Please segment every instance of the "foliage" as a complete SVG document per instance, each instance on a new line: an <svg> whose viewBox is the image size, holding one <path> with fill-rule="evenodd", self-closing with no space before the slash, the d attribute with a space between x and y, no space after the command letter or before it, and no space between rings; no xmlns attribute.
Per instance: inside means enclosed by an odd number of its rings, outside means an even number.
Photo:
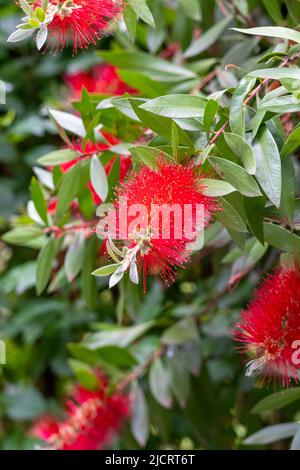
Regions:
<svg viewBox="0 0 300 470"><path fill-rule="evenodd" d="M256 387L256 379L245 377L243 363L232 341L231 330L264 272L300 254L299 149L300 75L298 64L300 56L300 5L299 1L221 0L129 0L122 25L94 47L73 57L68 49L53 56L37 52L32 39L16 43L5 42L20 20L19 9L5 0L0 16L1 76L6 88L6 103L1 106L0 201L2 240L0 248L1 335L7 347L7 363L0 370L2 382L0 404L3 421L0 432L2 449L32 448L36 440L26 432L40 415L58 410L62 399L76 381L90 389L94 368L100 368L110 379L112 388L120 386L134 397L131 419L114 444L116 448L235 449L280 442L277 448L285 448L285 438L293 437L291 448L300 448L297 400L300 392L297 387L273 395ZM176 281L169 288L154 279L148 279L147 292L127 273L109 290L108 275L116 275L119 263L115 246L109 246L112 264L108 263L103 244L94 231L98 201L111 202L125 163L130 156L135 170L143 163L153 169L162 154L165 159L198 164L206 175L205 194L217 198L222 210L215 213L213 221L205 230L204 245L195 251L187 268L176 273ZM75 98L65 76L105 63L116 67L120 78L126 85L126 93L90 92L84 88Z"/></svg>

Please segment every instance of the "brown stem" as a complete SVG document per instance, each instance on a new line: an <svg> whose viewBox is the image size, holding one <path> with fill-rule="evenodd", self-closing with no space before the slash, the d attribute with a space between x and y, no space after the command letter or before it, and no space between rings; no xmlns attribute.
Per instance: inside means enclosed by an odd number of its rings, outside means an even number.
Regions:
<svg viewBox="0 0 300 470"><path fill-rule="evenodd" d="M138 366L120 382L119 383L116 388L118 392L122 391L128 387L131 383L138 379L147 368L165 353L165 346L161 346L161 347L154 351L147 359L147 360Z"/></svg>

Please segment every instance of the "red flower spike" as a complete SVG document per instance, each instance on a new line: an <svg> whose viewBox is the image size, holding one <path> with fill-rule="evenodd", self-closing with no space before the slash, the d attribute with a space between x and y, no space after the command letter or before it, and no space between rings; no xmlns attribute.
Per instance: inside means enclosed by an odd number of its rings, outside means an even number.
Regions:
<svg viewBox="0 0 300 470"><path fill-rule="evenodd" d="M246 375L261 375L262 382L269 382L273 379L280 382L282 386L288 386L293 377L297 382L300 363L300 268L296 265L279 267L261 283L247 309L242 312L240 321L236 324L233 334L235 340L244 344L241 348L243 352L250 354L253 358L248 364Z"/></svg>
<svg viewBox="0 0 300 470"><path fill-rule="evenodd" d="M123 423L129 415L129 398L121 393L108 394L108 385L107 380L100 374L98 375L99 387L97 391L90 391L79 385L75 389L72 395L68 400L66 404L66 408L67 418L63 421L59 421L48 415L40 419L35 425L33 429L34 435L47 443L47 447L57 450L94 450L101 449L109 444L116 433L120 431Z"/></svg>
<svg viewBox="0 0 300 470"><path fill-rule="evenodd" d="M78 48L86 48L100 39L103 35L107 33L112 23L119 20L124 8L124 4L123 0L49 0L48 11L53 11L53 17L48 25L49 39L55 53L59 49L63 49L71 43L73 44L73 53L77 52ZM41 6L41 1L37 0L35 6Z"/></svg>
<svg viewBox="0 0 300 470"><path fill-rule="evenodd" d="M168 207L177 207L183 215L186 205L192 206L192 230L196 232L195 221L195 212L199 204L203 209L203 217L202 222L205 227L211 219L212 211L218 210L218 205L214 199L203 194L204 185L200 181L204 175L198 176L194 169L175 163L168 163L160 159L157 171L143 165L138 171L132 172L117 190L117 197L114 204L115 208L116 219L122 219L123 201L126 200L127 209L137 204L147 208L147 218L131 232L136 215L130 217L128 214L127 224L125 228L126 236L120 226L116 227L118 233L116 238L120 240L128 240L128 251L133 253L134 261L143 275L144 290L146 287L146 275L154 275L162 278L168 286L174 279L174 275L178 267L183 267L190 258L190 252L187 248L187 243L193 241L185 236L185 231L183 226L178 227L177 221L174 214L170 213L170 226L168 236L163 231L163 223L160 219L154 230L153 220L148 217L154 205L168 205ZM139 234L144 237L143 246L138 250L138 239L136 238ZM151 235L153 230L157 232L155 237ZM178 223L183 224L182 220Z"/></svg>

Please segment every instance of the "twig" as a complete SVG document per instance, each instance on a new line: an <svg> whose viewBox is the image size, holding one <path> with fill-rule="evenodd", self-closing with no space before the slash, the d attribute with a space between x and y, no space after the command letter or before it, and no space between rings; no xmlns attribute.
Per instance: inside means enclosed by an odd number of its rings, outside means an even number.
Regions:
<svg viewBox="0 0 300 470"><path fill-rule="evenodd" d="M117 385L116 389L118 392L122 391L127 388L130 384L139 378L148 367L164 354L165 350L165 346L161 346L148 357L146 361L141 364L137 367L129 374Z"/></svg>

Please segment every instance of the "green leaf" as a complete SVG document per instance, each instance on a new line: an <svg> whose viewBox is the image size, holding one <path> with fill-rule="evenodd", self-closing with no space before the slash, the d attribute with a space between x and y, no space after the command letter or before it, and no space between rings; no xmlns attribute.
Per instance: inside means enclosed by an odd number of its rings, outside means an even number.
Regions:
<svg viewBox="0 0 300 470"><path fill-rule="evenodd" d="M136 106L134 102L131 101L134 112L135 112L144 125L151 129L160 135L164 136L171 140L172 138L172 119L163 116L159 116L140 107ZM188 134L182 129L178 127L178 134L179 142L183 145L185 145L194 150L194 145Z"/></svg>
<svg viewBox="0 0 300 470"><path fill-rule="evenodd" d="M2 237L3 241L7 243L9 243L17 245L21 245L31 240L42 236L44 231L40 228L32 226L26 226L20 227L22 226L15 228L5 233Z"/></svg>
<svg viewBox="0 0 300 470"><path fill-rule="evenodd" d="M225 181L221 180L205 178L201 178L201 184L203 184L203 194L214 197L223 196L231 193L237 190L235 188L229 183Z"/></svg>
<svg viewBox="0 0 300 470"><path fill-rule="evenodd" d="M268 13L271 17L276 23L280 23L283 22L283 17L281 11L281 6L279 2L279 0L263 0L263 3Z"/></svg>
<svg viewBox="0 0 300 470"><path fill-rule="evenodd" d="M254 236L260 241L263 246L264 244L263 211L265 204L265 197L259 197L255 198L245 198L244 200L247 219L249 227Z"/></svg>
<svg viewBox="0 0 300 470"><path fill-rule="evenodd" d="M256 182L253 177L248 174L242 167L230 161L223 158L210 156L209 160L215 169L222 178L229 183L234 187L242 194L249 197L255 197L261 195L259 188Z"/></svg>
<svg viewBox="0 0 300 470"><path fill-rule="evenodd" d="M280 207L280 211L288 217L289 221L293 220L294 211L295 203L296 181L294 166L292 160L288 158L284 158L286 159L282 159L282 180L283 182L282 187Z"/></svg>
<svg viewBox="0 0 300 470"><path fill-rule="evenodd" d="M232 132L239 135L244 138L245 134L245 119L244 100L247 95L253 87L255 83L255 79L248 76L244 76L241 80L235 90L232 97L230 106L229 119L230 126Z"/></svg>
<svg viewBox="0 0 300 470"><path fill-rule="evenodd" d="M297 150L300 145L300 122L288 136L281 150L281 156L284 158L288 156Z"/></svg>
<svg viewBox="0 0 300 470"><path fill-rule="evenodd" d="M146 0L127 0L129 4L135 12L137 16L152 27L155 28L155 22L152 14L146 2Z"/></svg>
<svg viewBox="0 0 300 470"><path fill-rule="evenodd" d="M77 158L78 158L78 154L76 151L69 149L62 149L60 150L55 151L48 153L50 154L45 155L37 160L37 163L44 166L52 166L59 165L65 163L67 163Z"/></svg>
<svg viewBox="0 0 300 470"><path fill-rule="evenodd" d="M177 81L189 78L195 78L196 74L192 71L184 67L179 66L169 61L156 57L150 55L150 54L139 52L128 52L124 51L120 52L100 51L97 53L107 62L122 69L133 71L138 71L144 73L152 79L162 81Z"/></svg>
<svg viewBox="0 0 300 470"><path fill-rule="evenodd" d="M248 144L244 138L237 134L225 132L224 135L226 142L235 154L242 162L248 174L254 175L256 170L256 162L254 153L252 147Z"/></svg>
<svg viewBox="0 0 300 470"><path fill-rule="evenodd" d="M42 187L35 177L33 177L32 176L30 189L31 193L31 197L32 199L37 212L45 224L47 225L48 223L47 205Z"/></svg>
<svg viewBox="0 0 300 470"><path fill-rule="evenodd" d="M200 37L192 42L192 43L184 53L184 58L190 58L200 54L206 50L216 42L222 34L223 32L228 26L233 17L229 16L223 19L219 22L214 25L209 29L203 33Z"/></svg>
<svg viewBox="0 0 300 470"><path fill-rule="evenodd" d="M83 123L81 118L72 114L61 111L50 109L49 112L50 116L52 116L55 121L61 128L66 130L80 137L85 137L86 133L86 131Z"/></svg>
<svg viewBox="0 0 300 470"><path fill-rule="evenodd" d="M212 99L210 99L209 101L208 99L204 112L203 121L204 127L206 132L209 133L215 117L218 110L219 106L218 102Z"/></svg>
<svg viewBox="0 0 300 470"><path fill-rule="evenodd" d="M165 94L165 87L160 83L151 79L145 74L134 71L122 70L118 70L118 75L122 80L133 88L136 89L145 96L149 98L154 98L161 95Z"/></svg>
<svg viewBox="0 0 300 470"><path fill-rule="evenodd" d="M132 41L134 41L136 33L137 19L136 13L135 12L132 7L128 4L124 12L124 19L127 29L129 35Z"/></svg>
<svg viewBox="0 0 300 470"><path fill-rule="evenodd" d="M300 387L291 388L286 390L282 390L266 397L261 400L256 404L252 410L252 413L261 413L267 411L271 411L280 409L294 402L295 401L300 400Z"/></svg>
<svg viewBox="0 0 300 470"><path fill-rule="evenodd" d="M263 126L260 130L253 148L256 159L257 170L256 171L256 177L260 185L270 200L277 208L280 206L281 194L281 161L278 149L274 139L267 127Z"/></svg>
<svg viewBox="0 0 300 470"><path fill-rule="evenodd" d="M118 184L120 180L120 158L116 158L109 172L108 177L108 194L106 199L106 203L108 203L112 201L115 196L115 189Z"/></svg>
<svg viewBox="0 0 300 470"><path fill-rule="evenodd" d="M68 281L71 282L74 280L81 270L83 265L84 259L84 252L85 244L83 236L77 236L75 240L69 247L66 254L65 259L65 270Z"/></svg>
<svg viewBox="0 0 300 470"><path fill-rule="evenodd" d="M76 163L64 176L61 185L59 189L58 195L57 214L59 218L63 216L65 212L69 207L71 203L78 194L80 188L81 174L81 165Z"/></svg>
<svg viewBox="0 0 300 470"><path fill-rule="evenodd" d="M101 267L92 272L92 275L99 277L108 276L114 273L116 270L120 265L120 263L114 263L116 264L112 264Z"/></svg>
<svg viewBox="0 0 300 470"><path fill-rule="evenodd" d="M181 408L185 408L189 396L191 383L190 379L189 370L185 362L185 358L179 349L175 349L172 356L169 358L167 358L167 365L170 378L171 385L170 386L173 393ZM192 353L192 351L189 352Z"/></svg>
<svg viewBox="0 0 300 470"><path fill-rule="evenodd" d="M181 95L176 94L174 95L167 95L156 98L152 100L149 100L140 106L140 108L162 116L173 118L184 118L203 117L204 111L207 101L203 98L197 96Z"/></svg>
<svg viewBox="0 0 300 470"><path fill-rule="evenodd" d="M57 245L55 239L51 238L44 246L40 252L37 259L36 282L36 287L37 295L40 295L44 290L49 282L52 270L52 266L54 258L56 254L56 249Z"/></svg>
<svg viewBox="0 0 300 470"><path fill-rule="evenodd" d="M138 146L130 148L130 151L135 159L140 161L145 165L153 169L156 169L159 158L162 158L167 161L174 161L168 154L156 148L148 146Z"/></svg>
<svg viewBox="0 0 300 470"><path fill-rule="evenodd" d="M296 42L296 43L300 43L300 33L293 29L282 27L264 26L262 27L256 27L247 29L235 28L231 28L235 31L247 34L267 37L284 39Z"/></svg>
<svg viewBox="0 0 300 470"><path fill-rule="evenodd" d="M137 381L132 383L130 396L132 397L132 401L134 404L131 415L131 430L133 435L135 439L141 447L145 446L148 440L149 434L149 412L147 402L143 391L141 387L139 386Z"/></svg>
<svg viewBox="0 0 300 470"><path fill-rule="evenodd" d="M196 21L201 21L202 18L201 3L199 0L180 0L182 8L185 14L190 18Z"/></svg>
<svg viewBox="0 0 300 470"><path fill-rule="evenodd" d="M82 294L89 308L94 308L96 304L97 298L97 290L96 281L95 277L90 274L95 269L96 265L97 255L99 247L99 242L98 237L94 236L89 238L85 245L84 260L81 276L81 284Z"/></svg>
<svg viewBox="0 0 300 470"><path fill-rule="evenodd" d="M218 212L215 217L227 228L231 229L238 232L247 232L247 228L245 224L243 219L234 207L225 199L221 197L220 201L222 209L222 212Z"/></svg>
<svg viewBox="0 0 300 470"><path fill-rule="evenodd" d="M293 79L300 80L300 69L297 67L291 67L285 68L277 67L279 68L273 68L261 69L253 71L248 74L249 77L253 77L265 79L281 80L286 79Z"/></svg>
<svg viewBox="0 0 300 470"><path fill-rule="evenodd" d="M294 234L288 230L279 225L268 223L264 223L264 233L265 241L274 247L286 252L290 253L294 253L299 252L300 248L300 237Z"/></svg>
<svg viewBox="0 0 300 470"><path fill-rule="evenodd" d="M108 182L107 178L106 173L99 159L95 154L91 159L90 166L90 179L93 187L95 191L101 200L105 203L108 193Z"/></svg>
<svg viewBox="0 0 300 470"><path fill-rule="evenodd" d="M102 347L111 345L115 345L124 348L128 346L141 336L153 326L154 322L150 321L142 324L136 325L129 327L113 328L109 330L102 331L94 333L87 334L83 341L83 343L88 349L93 350Z"/></svg>
<svg viewBox="0 0 300 470"><path fill-rule="evenodd" d="M171 345L178 345L190 341L195 341L199 340L199 338L196 327L195 321L191 317L181 320L167 329L165 331L161 339L164 344Z"/></svg>
<svg viewBox="0 0 300 470"><path fill-rule="evenodd" d="M19 4L24 12L29 16L31 15L32 9L28 2L25 0L19 0Z"/></svg>
<svg viewBox="0 0 300 470"><path fill-rule="evenodd" d="M178 161L179 159L179 138L178 131L179 127L174 121L172 124L172 134L171 138L172 144L172 153L175 160Z"/></svg>
<svg viewBox="0 0 300 470"><path fill-rule="evenodd" d="M74 359L70 359L69 362L71 368L74 372L79 383L85 388L89 390L97 390L98 385L99 387L99 382L94 373L92 368L85 363L81 361Z"/></svg>
<svg viewBox="0 0 300 470"><path fill-rule="evenodd" d="M300 429L300 425L296 423L284 423L281 424L269 426L248 437L243 443L246 445L260 445L269 444L280 440L289 438L293 436Z"/></svg>
<svg viewBox="0 0 300 470"><path fill-rule="evenodd" d="M157 401L161 405L166 408L171 408L172 404L172 397L170 389L170 379L169 374L167 369L162 362L161 359L157 359L152 365L150 369L149 378L149 383L151 392L153 396Z"/></svg>

